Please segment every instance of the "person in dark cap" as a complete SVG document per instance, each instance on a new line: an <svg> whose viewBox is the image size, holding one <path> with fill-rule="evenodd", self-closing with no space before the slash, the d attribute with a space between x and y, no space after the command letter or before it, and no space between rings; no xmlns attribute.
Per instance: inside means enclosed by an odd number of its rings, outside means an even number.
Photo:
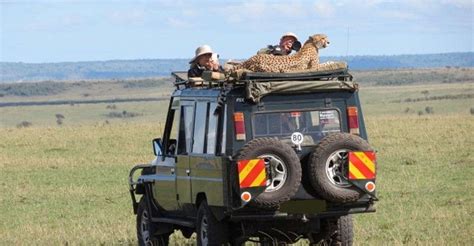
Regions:
<svg viewBox="0 0 474 246"><path fill-rule="evenodd" d="M213 71L223 71L222 67L219 65L218 56L216 53L214 53L209 45L203 45L199 47L195 50L195 55L190 61L190 68L188 71L188 77L200 77L204 71L208 70Z"/></svg>
<svg viewBox="0 0 474 246"><path fill-rule="evenodd" d="M262 54L283 55L287 55L291 54L292 50L299 51L300 47L301 49L301 44L298 40L298 38L295 33L290 32L286 32L288 33L283 34L278 45L269 45L266 47L261 49L256 53L258 54Z"/></svg>

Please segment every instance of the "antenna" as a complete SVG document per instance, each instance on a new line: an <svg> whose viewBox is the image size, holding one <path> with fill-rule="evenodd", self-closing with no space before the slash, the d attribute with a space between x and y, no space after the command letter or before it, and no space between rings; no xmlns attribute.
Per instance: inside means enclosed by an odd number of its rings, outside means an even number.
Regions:
<svg viewBox="0 0 474 246"><path fill-rule="evenodd" d="M350 35L349 30L349 25L347 28L347 35L345 36L347 36L346 51L346 58L348 56L349 44L349 33Z"/></svg>

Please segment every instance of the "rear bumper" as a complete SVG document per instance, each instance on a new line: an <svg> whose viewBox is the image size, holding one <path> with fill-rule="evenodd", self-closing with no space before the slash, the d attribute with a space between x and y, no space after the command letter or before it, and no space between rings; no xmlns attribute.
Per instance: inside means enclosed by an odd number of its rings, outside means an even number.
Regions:
<svg viewBox="0 0 474 246"><path fill-rule="evenodd" d="M350 214L368 213L372 213L376 211L375 206L369 203L352 204L350 205L333 206L326 208L324 201L316 200L299 200L295 201L291 201L283 203L278 211L273 211L242 209L243 210L234 211L229 217L231 221L257 220L261 221L282 220L300 220L304 221L307 220L331 217L338 217ZM313 206L318 203L322 204L318 206Z"/></svg>

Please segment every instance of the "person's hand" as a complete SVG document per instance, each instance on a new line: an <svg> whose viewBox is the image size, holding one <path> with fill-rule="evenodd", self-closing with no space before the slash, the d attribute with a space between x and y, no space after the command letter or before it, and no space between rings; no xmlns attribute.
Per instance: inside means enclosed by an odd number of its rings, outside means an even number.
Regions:
<svg viewBox="0 0 474 246"><path fill-rule="evenodd" d="M219 63L213 60L210 60L210 69L214 71L218 71L219 69Z"/></svg>

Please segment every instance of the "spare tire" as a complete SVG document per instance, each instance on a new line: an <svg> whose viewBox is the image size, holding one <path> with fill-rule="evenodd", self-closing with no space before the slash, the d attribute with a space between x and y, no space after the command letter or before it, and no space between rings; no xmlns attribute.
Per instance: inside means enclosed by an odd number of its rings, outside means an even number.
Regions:
<svg viewBox="0 0 474 246"><path fill-rule="evenodd" d="M267 177L267 187L264 192L259 195L250 202L250 205L262 208L275 208L280 204L290 199L298 190L301 180L302 173L300 161L294 150L288 145L275 138L256 138L245 144L236 156L236 160L243 160L259 158L264 159L265 161Z"/></svg>
<svg viewBox="0 0 474 246"><path fill-rule="evenodd" d="M318 195L332 202L338 202L343 203L355 201L360 198L362 192L347 181L348 151L371 151L372 149L368 142L356 135L345 133L335 133L323 138L312 153L309 159L309 178L312 186Z"/></svg>

